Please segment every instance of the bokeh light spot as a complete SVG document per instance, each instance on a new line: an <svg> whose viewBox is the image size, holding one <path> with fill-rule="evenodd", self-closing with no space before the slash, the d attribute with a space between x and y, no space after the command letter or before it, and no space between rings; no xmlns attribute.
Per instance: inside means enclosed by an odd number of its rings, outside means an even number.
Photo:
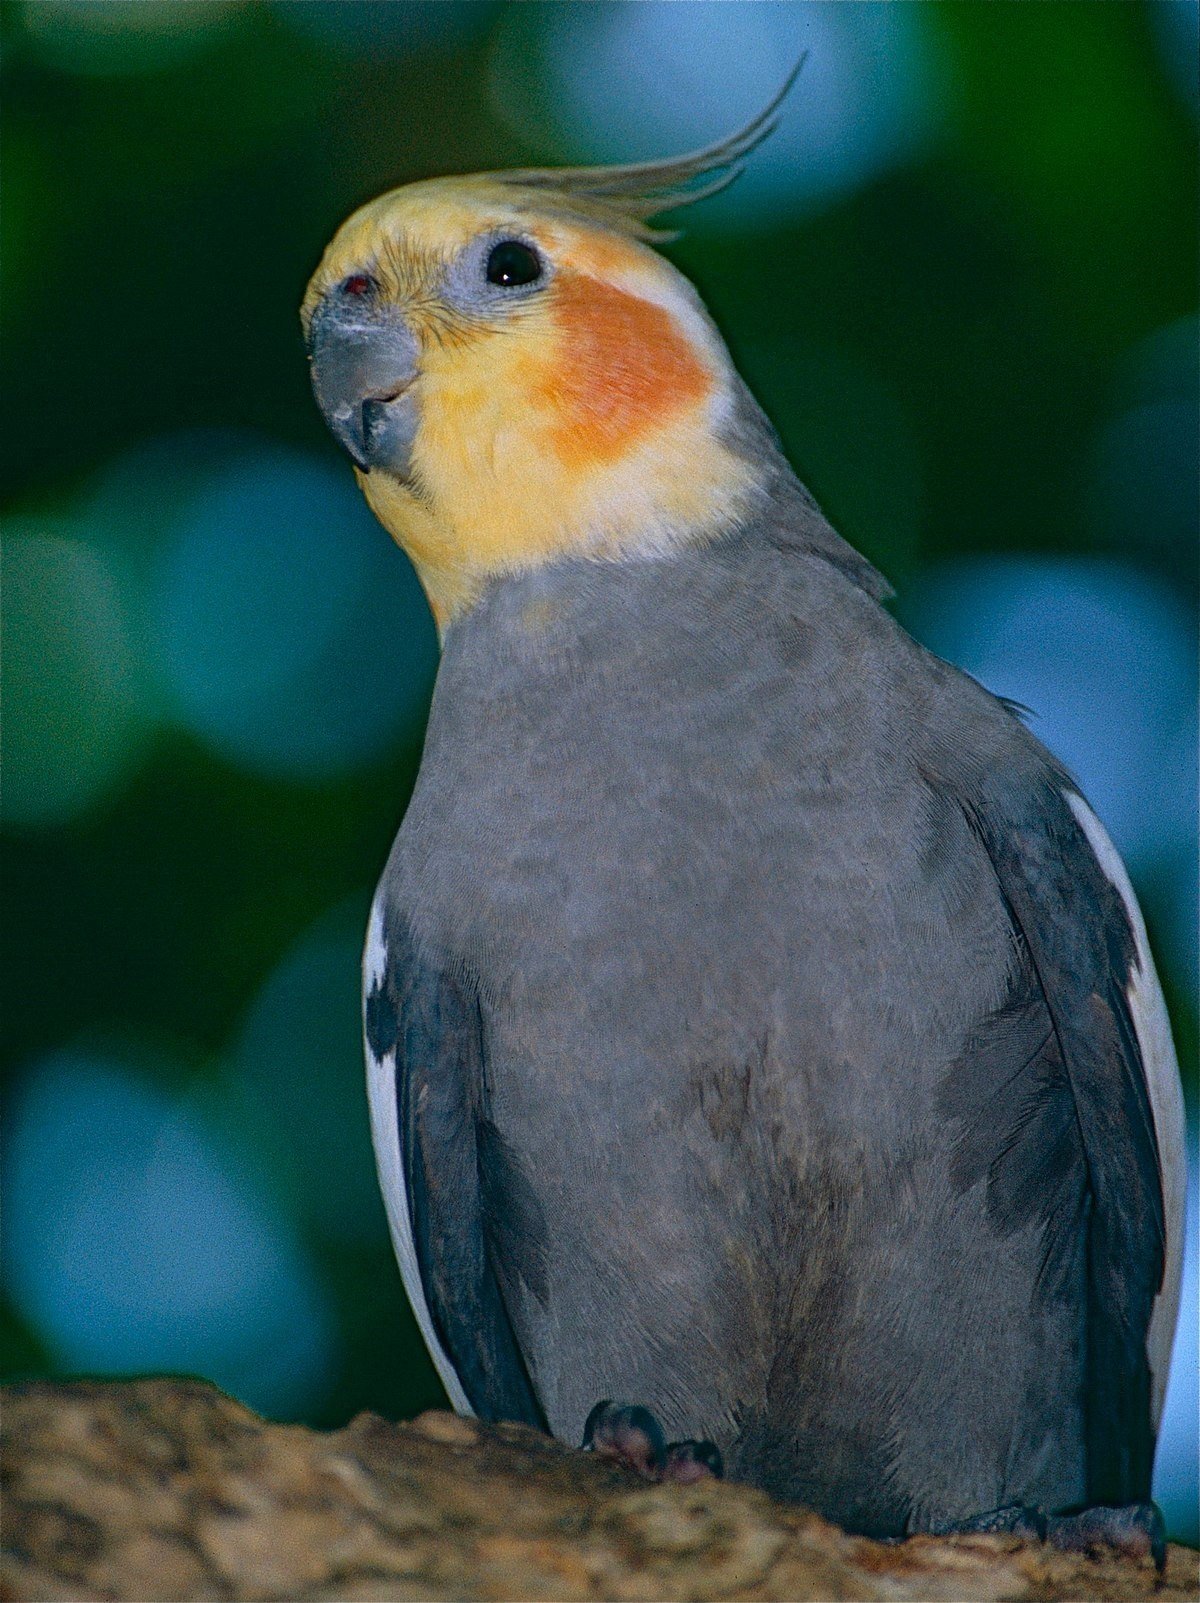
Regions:
<svg viewBox="0 0 1200 1603"><path fill-rule="evenodd" d="M387 1239L370 1143L364 1076L361 1015L361 960L368 900L364 895L360 905L336 908L301 936L270 975L251 1008L234 1049L233 1062L242 1090L254 1099L259 1127L272 1131L278 1166L290 1181L296 1207L327 1238Z"/></svg>
<svg viewBox="0 0 1200 1603"><path fill-rule="evenodd" d="M58 826L79 816L115 789L139 756L147 731L138 713L135 673L127 623L114 577L100 553L72 537L16 530L6 533L3 562L5 635L3 659L4 724L2 805L5 822L25 826Z"/></svg>
<svg viewBox="0 0 1200 1603"><path fill-rule="evenodd" d="M242 8L242 0L102 0L25 0L20 12L26 35L41 60L60 69L87 75L125 74L167 69L191 58L229 28Z"/></svg>
<svg viewBox="0 0 1200 1603"><path fill-rule="evenodd" d="M512 6L505 8L492 62L492 101L497 114L527 142L533 130L557 126L563 152L574 159L624 161L663 157L703 146L746 123L780 85L804 48L811 54L781 114L778 128L731 190L688 216L688 227L730 226L749 220L778 223L781 214L810 211L903 163L925 148L938 120L935 62L920 6L798 4L716 5L694 0L639 4L602 0L583 6Z"/></svg>
<svg viewBox="0 0 1200 1603"><path fill-rule="evenodd" d="M65 1369L122 1374L151 1371L195 1373L210 1379L260 1410L285 1416L318 1402L334 1357L332 1323L325 1298L296 1242L216 1146L188 1108L117 1062L61 1051L27 1073L9 1118L4 1176L6 1282L16 1305Z"/></svg>
<svg viewBox="0 0 1200 1603"><path fill-rule="evenodd" d="M1119 409L1100 432L1093 448L1091 498L1094 524L1112 550L1126 554L1164 557L1172 564L1195 563L1200 536L1200 381L1200 322L1188 317L1158 329L1126 355L1119 387Z"/></svg>
<svg viewBox="0 0 1200 1603"><path fill-rule="evenodd" d="M418 739L435 667L436 644L428 611L410 567L370 515L349 473L298 452L264 442L216 463L172 530L162 559L154 604L156 652L179 719L215 751L253 770L296 779L322 779L378 758L401 736Z"/></svg>
<svg viewBox="0 0 1200 1603"><path fill-rule="evenodd" d="M951 562L926 571L905 609L916 636L997 693L1013 698L1032 710L1031 728L1076 777L1132 868L1145 864L1193 833L1195 818L1195 629L1186 607L1169 586L1124 563L1066 558L999 557Z"/></svg>
<svg viewBox="0 0 1200 1603"><path fill-rule="evenodd" d="M1197 74L1196 64L1200 49L1200 4L1195 0L1158 0L1147 9L1149 23L1164 67L1176 91L1193 115L1200 113L1200 78Z"/></svg>

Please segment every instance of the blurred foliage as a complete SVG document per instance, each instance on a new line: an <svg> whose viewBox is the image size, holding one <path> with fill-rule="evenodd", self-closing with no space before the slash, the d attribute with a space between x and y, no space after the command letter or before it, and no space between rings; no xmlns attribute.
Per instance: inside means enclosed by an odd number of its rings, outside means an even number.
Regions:
<svg viewBox="0 0 1200 1603"><path fill-rule="evenodd" d="M557 118L539 40L567 72L588 73L587 28L618 26L583 6L159 0L4 0L2 381L10 790L4 846L4 1070L22 1121L6 1195L5 1373L70 1370L89 1352L38 1321L42 1303L16 1248L28 1220L70 1286L70 1235L34 1138L38 1064L67 1050L75 1067L127 1063L148 1129L182 1098L245 1197L302 1248L331 1332L296 1412L329 1423L363 1407L404 1415L441 1397L403 1300L373 1182L357 1043L357 932L414 780L433 640L405 562L338 488L351 481L312 404L295 308L325 241L349 210L384 188L421 176L604 152L605 127ZM990 6L955 1L904 8L921 37L923 133L888 160L889 133L853 173L788 205L786 168L771 203L698 209L671 255L693 277L802 473L840 526L915 603L936 565L972 555L1103 557L1132 565L1191 614L1197 558L1190 470L1194 379L1196 133L1190 4ZM119 1176L142 1161L135 1142L119 1163L100 1154L88 1207L113 1214L85 1239L116 1263L152 1238L126 1234ZM345 686L381 715L344 747L267 740L288 719L338 731L353 708ZM1184 1061L1197 1046L1189 936L1164 973ZM792 53L826 17L813 7L728 7L718 29L760 12ZM1147 909L1153 932L1189 880L1149 855L1141 882L1170 885ZM1123 419L1139 406L1175 408L1176 433L1154 421L1127 462ZM1185 351L1159 385L1147 350L1174 327ZM820 43L792 101L822 105ZM296 474L329 523L297 531Z"/></svg>

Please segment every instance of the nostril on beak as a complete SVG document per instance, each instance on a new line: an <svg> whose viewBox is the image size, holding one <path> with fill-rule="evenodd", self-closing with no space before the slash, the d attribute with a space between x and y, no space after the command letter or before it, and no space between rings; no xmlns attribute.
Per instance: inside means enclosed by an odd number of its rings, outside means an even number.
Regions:
<svg viewBox="0 0 1200 1603"><path fill-rule="evenodd" d="M413 408L402 399L417 377L417 339L400 319L380 314L373 321L360 314L348 322L335 301L323 306L316 318L311 376L316 397L332 433L363 473L375 467L404 468L415 424L407 415Z"/></svg>
<svg viewBox="0 0 1200 1603"><path fill-rule="evenodd" d="M394 426L396 416L391 410L394 403L401 399L410 388L413 380L409 378L381 393L367 397L361 404L361 435L365 454L370 458L373 446L381 445L384 437Z"/></svg>
<svg viewBox="0 0 1200 1603"><path fill-rule="evenodd" d="M388 404L400 398L411 386L413 379L408 377L386 391L367 397L364 406L377 403L383 405Z"/></svg>

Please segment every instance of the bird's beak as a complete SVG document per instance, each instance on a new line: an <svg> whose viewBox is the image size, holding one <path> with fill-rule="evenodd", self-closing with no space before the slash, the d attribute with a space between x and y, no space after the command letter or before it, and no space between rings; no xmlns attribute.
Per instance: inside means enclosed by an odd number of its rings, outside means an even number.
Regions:
<svg viewBox="0 0 1200 1603"><path fill-rule="evenodd" d="M369 308L327 302L316 310L310 330L311 378L318 405L332 433L364 473L376 467L403 479L409 477L412 447L418 422L416 400L411 390L419 372L417 338L394 308Z"/></svg>

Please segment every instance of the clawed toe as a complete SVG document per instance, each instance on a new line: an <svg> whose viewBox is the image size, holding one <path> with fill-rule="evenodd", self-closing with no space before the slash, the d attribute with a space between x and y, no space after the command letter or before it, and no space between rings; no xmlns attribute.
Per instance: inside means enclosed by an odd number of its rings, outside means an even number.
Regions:
<svg viewBox="0 0 1200 1603"><path fill-rule="evenodd" d="M639 1405L625 1405L603 1400L591 1410L584 1427L583 1448L616 1463L647 1480L689 1484L723 1476L722 1456L715 1444L708 1440L688 1439L667 1444L661 1427L651 1411Z"/></svg>
<svg viewBox="0 0 1200 1603"><path fill-rule="evenodd" d="M1163 1515L1152 1501L1116 1507L1095 1506L1070 1515L1047 1515L1042 1509L1020 1505L1011 1505L938 1528L935 1534L1005 1533L1029 1540L1047 1542L1058 1550L1095 1555L1106 1551L1137 1559L1151 1556L1160 1575L1165 1569L1167 1554Z"/></svg>
<svg viewBox="0 0 1200 1603"><path fill-rule="evenodd" d="M683 1440L668 1444L662 1475L663 1480L684 1484L691 1484L708 1479L719 1479L723 1477L723 1462L721 1453L713 1442L706 1440Z"/></svg>
<svg viewBox="0 0 1200 1603"><path fill-rule="evenodd" d="M1165 1527L1162 1514L1153 1502L1144 1502L1122 1506L1096 1506L1068 1516L1049 1516L1046 1521L1048 1542L1060 1550L1093 1554L1107 1550L1138 1559L1151 1556L1159 1573L1165 1570L1167 1554Z"/></svg>
<svg viewBox="0 0 1200 1603"><path fill-rule="evenodd" d="M666 1458L665 1438L661 1427L649 1409L635 1405L619 1405L607 1399L594 1405L584 1427L583 1448L619 1464L646 1479L659 1480Z"/></svg>

